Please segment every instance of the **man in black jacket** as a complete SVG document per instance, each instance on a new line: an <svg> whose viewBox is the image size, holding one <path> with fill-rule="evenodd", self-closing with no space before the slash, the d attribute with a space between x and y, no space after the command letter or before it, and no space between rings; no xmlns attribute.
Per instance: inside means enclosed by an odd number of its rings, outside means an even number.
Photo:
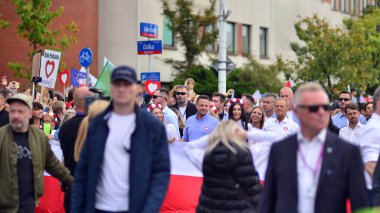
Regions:
<svg viewBox="0 0 380 213"><path fill-rule="evenodd" d="M60 143L64 158L64 165L69 169L71 174L74 175L76 164L74 157L74 151L75 143L79 128L81 122L86 115L85 112L85 96L91 96L92 94L87 87L81 87L74 91L74 103L76 112L75 116L63 123L59 130L59 135ZM66 212L70 212L71 190L69 186L63 184L62 188L65 193L64 203Z"/></svg>
<svg viewBox="0 0 380 213"><path fill-rule="evenodd" d="M190 102L189 101L189 90L187 86L183 85L179 85L175 87L176 91L175 95L176 99L176 103L175 108L177 108L181 114L184 119L185 120L186 120L191 116L196 114L197 112L196 106ZM183 129L179 129L181 138L183 135Z"/></svg>
<svg viewBox="0 0 380 213"><path fill-rule="evenodd" d="M125 66L119 66L112 71L111 78L110 92L112 96L112 102L106 110L91 121L88 131L88 136L84 144L76 169L75 177L72 194L71 207L72 213L95 212L144 212L148 213L159 212L168 187L170 172L170 164L167 137L165 128L162 122L155 118L148 112L139 108L136 103L136 72L132 68Z"/></svg>
<svg viewBox="0 0 380 213"><path fill-rule="evenodd" d="M298 87L295 97L296 108L295 112L300 121L300 132L272 145L269 157L269 161L266 175L263 195L259 208L259 212L264 213L296 212L335 213L346 213L346 202L349 198L353 211L368 207L369 203L363 172L364 168L359 148L356 146L346 142L327 130L329 119L329 112L328 97L322 86L316 83L307 83Z"/></svg>

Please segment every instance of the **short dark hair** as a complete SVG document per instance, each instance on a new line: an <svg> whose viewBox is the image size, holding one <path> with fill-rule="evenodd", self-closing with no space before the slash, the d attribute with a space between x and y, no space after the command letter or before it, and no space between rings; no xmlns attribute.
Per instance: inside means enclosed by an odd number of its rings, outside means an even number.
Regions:
<svg viewBox="0 0 380 213"><path fill-rule="evenodd" d="M347 109L355 110L359 111L359 108L357 104L356 103L352 103L347 105L346 105L345 109L345 113L347 113Z"/></svg>
<svg viewBox="0 0 380 213"><path fill-rule="evenodd" d="M251 105L255 105L256 104L255 99L251 96L253 95L247 94L242 94L242 97L245 97L253 104Z"/></svg>
<svg viewBox="0 0 380 213"><path fill-rule="evenodd" d="M176 87L176 91L178 89L187 89L185 90L189 91L189 88L187 86L183 85L179 85Z"/></svg>
<svg viewBox="0 0 380 213"><path fill-rule="evenodd" d="M271 94L267 94L262 98L269 98L269 97L275 100L273 101L275 101L278 99L275 95Z"/></svg>
<svg viewBox="0 0 380 213"><path fill-rule="evenodd" d="M226 96L221 93L217 92L214 92L212 95L212 97L219 97L220 99L220 101L221 103L225 101L226 97Z"/></svg>
<svg viewBox="0 0 380 213"><path fill-rule="evenodd" d="M342 94L348 94L350 96L350 100L352 97L351 93L347 92L349 91L344 91L344 90L340 92L338 96L340 96Z"/></svg>
<svg viewBox="0 0 380 213"><path fill-rule="evenodd" d="M206 95L199 95L196 101L197 104L199 100L202 99L210 101L210 98Z"/></svg>
<svg viewBox="0 0 380 213"><path fill-rule="evenodd" d="M52 105L52 109L54 114L58 114L62 112L63 112L63 110L65 107L65 105L63 101L56 101L58 102L54 102Z"/></svg>
<svg viewBox="0 0 380 213"><path fill-rule="evenodd" d="M163 88L160 88L156 90L158 91L162 94L163 92L167 97L169 94L169 93L167 89Z"/></svg>
<svg viewBox="0 0 380 213"><path fill-rule="evenodd" d="M43 105L41 103L37 102L33 102L32 105L33 109L35 110L39 110L39 109L43 110Z"/></svg>

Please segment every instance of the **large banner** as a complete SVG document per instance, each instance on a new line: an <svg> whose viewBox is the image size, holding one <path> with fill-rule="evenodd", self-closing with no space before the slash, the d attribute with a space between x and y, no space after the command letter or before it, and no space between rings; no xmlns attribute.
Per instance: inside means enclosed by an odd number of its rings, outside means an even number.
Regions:
<svg viewBox="0 0 380 213"><path fill-rule="evenodd" d="M55 84L56 82L59 65L61 56L61 52L59 52L51 50L45 50L43 55L41 58L40 76L43 80L38 85L53 89L55 88Z"/></svg>

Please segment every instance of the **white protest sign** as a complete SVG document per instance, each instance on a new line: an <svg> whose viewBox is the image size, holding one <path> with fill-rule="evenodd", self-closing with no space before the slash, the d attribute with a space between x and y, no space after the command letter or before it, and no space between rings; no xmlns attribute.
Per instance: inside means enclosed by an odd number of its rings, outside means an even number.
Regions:
<svg viewBox="0 0 380 213"><path fill-rule="evenodd" d="M59 52L51 50L45 50L43 55L41 58L40 76L42 80L39 84L40 86L44 86L53 89L55 86L59 65L60 60L61 56L61 52Z"/></svg>

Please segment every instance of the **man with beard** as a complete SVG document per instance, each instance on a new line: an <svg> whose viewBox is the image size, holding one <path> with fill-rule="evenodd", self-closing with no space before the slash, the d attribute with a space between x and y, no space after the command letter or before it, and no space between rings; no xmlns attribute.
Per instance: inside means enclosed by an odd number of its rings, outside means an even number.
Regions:
<svg viewBox="0 0 380 213"><path fill-rule="evenodd" d="M51 150L48 139L44 132L36 128L29 125L29 120L32 116L32 100L24 94L19 93L8 99L7 102L9 105L9 116L10 124L0 128L0 187L1 191L0 196L0 209L4 212L33 212L38 200L43 194L44 183L43 174L44 170L61 181L71 184L73 180L68 169L63 166Z"/></svg>
<svg viewBox="0 0 380 213"><path fill-rule="evenodd" d="M176 88L176 92L175 94L177 103L175 106L180 112L183 117L183 118L187 120L190 116L195 115L197 112L196 106L190 102L189 101L189 90L187 86L182 85L178 85Z"/></svg>

